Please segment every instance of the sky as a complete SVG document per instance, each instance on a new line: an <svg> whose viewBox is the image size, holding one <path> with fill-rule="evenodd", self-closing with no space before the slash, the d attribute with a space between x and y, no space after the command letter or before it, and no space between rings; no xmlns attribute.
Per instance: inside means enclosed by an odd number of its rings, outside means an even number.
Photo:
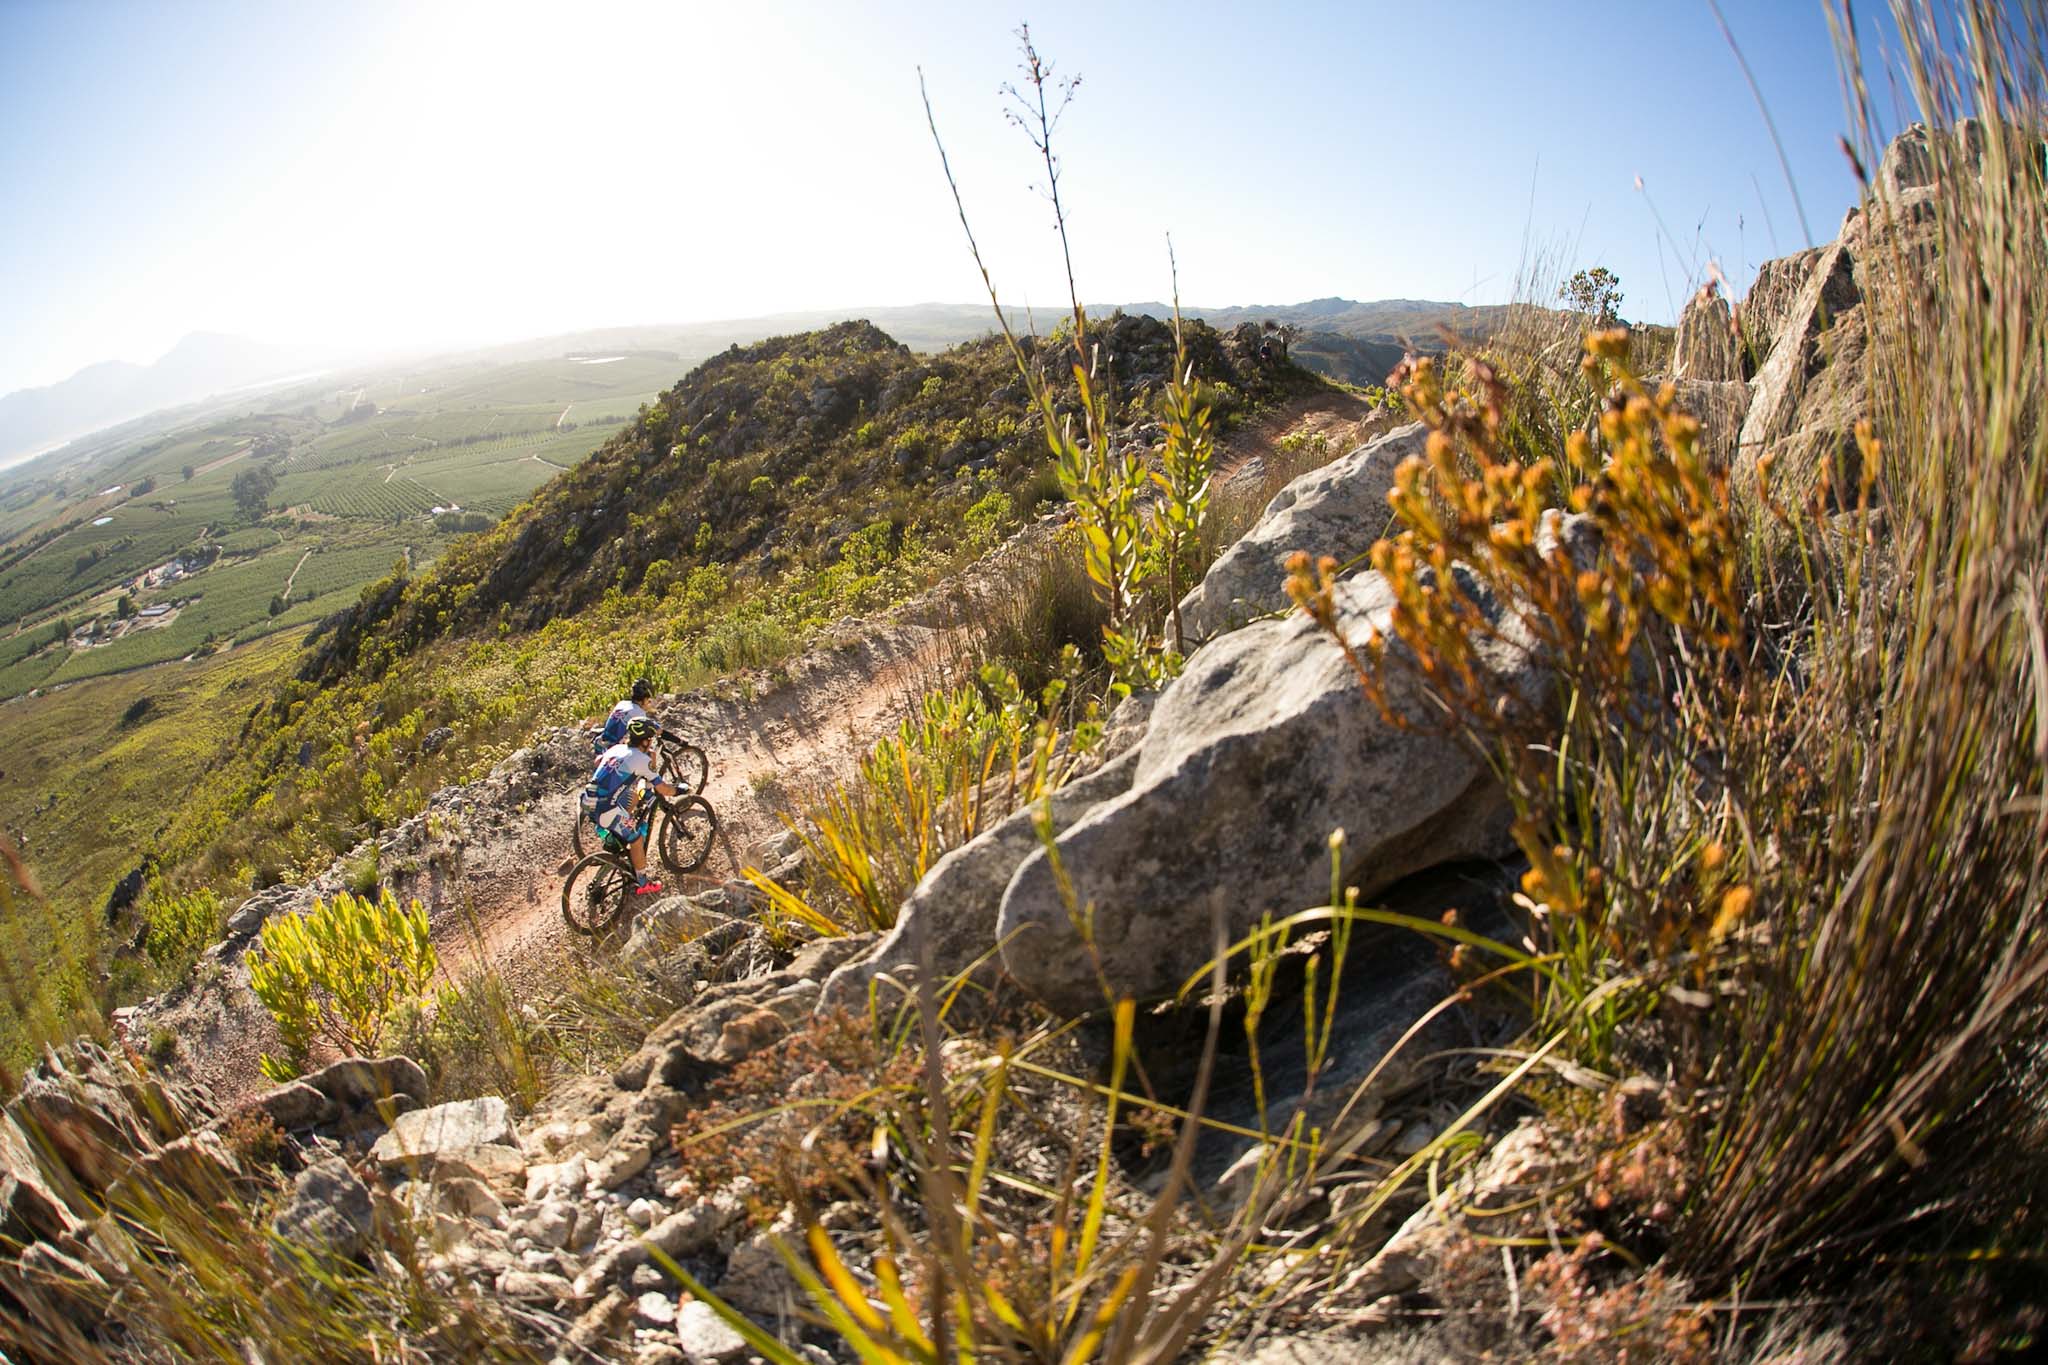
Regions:
<svg viewBox="0 0 2048 1365"><path fill-rule="evenodd" d="M593 327L984 298L919 100L920 69L980 247L1006 303L1059 308L1067 290L1037 154L1004 114L1003 82L1018 81L1017 10L970 3L311 3L119 3L114 0L0 0L0 393L54 382L100 360L152 361L192 330L349 348L479 344ZM1712 266L1742 291L1762 261L1832 237L1856 187L1837 141L1847 122L1825 14L1818 0L1722 0L1721 9L1782 138L1791 181L1708 0L1463 0L1459 3L1138 4L1049 0L1023 14L1059 78L1082 78L1055 139L1079 292L1091 302L1166 298L1171 232L1183 299L1198 305L1295 302L1325 296L1503 302L1526 276L1604 265L1622 278L1624 317L1668 322Z"/></svg>

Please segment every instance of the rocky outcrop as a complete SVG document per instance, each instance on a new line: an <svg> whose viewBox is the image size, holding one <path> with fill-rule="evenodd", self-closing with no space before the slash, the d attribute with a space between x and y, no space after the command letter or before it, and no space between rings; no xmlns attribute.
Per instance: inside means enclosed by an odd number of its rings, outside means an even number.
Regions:
<svg viewBox="0 0 2048 1365"><path fill-rule="evenodd" d="M1860 294L1849 249L1839 241L1822 250L1794 298L1781 331L1751 384L1751 399L1739 437L1736 468L1752 478L1756 462L1766 451L1776 451L1793 501L1810 491L1811 479L1799 477L1825 455L1834 455L1846 439L1860 389L1856 372L1864 341Z"/></svg>
<svg viewBox="0 0 2048 1365"><path fill-rule="evenodd" d="M1985 132L1978 122L1967 119L1946 135L1915 124L1891 143L1881 161L1869 196L1847 214L1834 243L1764 266L1742 309L1742 333L1755 367L1734 465L1739 484L1753 481L1761 457L1772 455L1771 488L1780 504L1803 505L1816 497L1836 507L1852 505L1857 497L1862 458L1853 434L1858 421L1872 414L1867 355L1873 319L1909 315L1929 305L1938 262L1937 165L1965 174L1982 173Z"/></svg>
<svg viewBox="0 0 2048 1365"><path fill-rule="evenodd" d="M982 962L993 966L995 944L992 933L1004 894L1019 865L1041 844L1039 806L1022 808L938 860L900 908L895 926L872 951L832 973L821 995L820 1009L868 1010L871 989L878 978L888 977L900 991L909 989L923 960L928 962L935 981L944 982ZM1096 772L1053 793L1048 808L1053 833L1060 833L1097 805L1129 789L1139 756L1134 748ZM896 1003L894 997L874 1002L885 1012Z"/></svg>
<svg viewBox="0 0 2048 1365"><path fill-rule="evenodd" d="M1024 859L1005 893L996 927L1006 969L1024 986L1056 1009L1085 1012L1120 994L1153 999L1176 991L1214 955L1216 925L1234 941L1270 912L1284 916L1328 899L1328 838L1343 829L1343 881L1368 896L1424 866L1505 851L1506 804L1492 776L1469 748L1441 730L1419 684L1404 670L1389 671L1389 705L1408 725L1393 723L1364 692L1340 649L1312 622L1300 615L1255 624L1205 646L1157 704L1129 791L1094 808L1056 839L1057 868L1042 848ZM1480 651L1495 690L1535 708L1547 702L1549 675L1515 614L1474 581L1464 584L1496 629ZM1388 627L1395 599L1379 575L1370 572L1337 585L1338 627L1351 640ZM1586 523L1574 519L1563 532L1572 554L1591 556Z"/></svg>
<svg viewBox="0 0 2048 1365"><path fill-rule="evenodd" d="M1689 300L1678 321L1670 373L1673 379L1717 383L1743 380L1739 346L1732 310L1711 280Z"/></svg>
<svg viewBox="0 0 2048 1365"><path fill-rule="evenodd" d="M1752 377L1768 360L1792 310L1793 303L1826 248L1814 248L1765 262L1734 315L1743 345L1743 378Z"/></svg>
<svg viewBox="0 0 2048 1365"><path fill-rule="evenodd" d="M1392 516L1387 501L1395 470L1404 459L1423 453L1428 431L1416 422L1389 432L1328 465L1299 476L1274 497L1250 532L1219 556L1202 581L1179 604L1184 629L1196 640L1212 637L1257 617L1287 608L1285 560L1297 549L1343 556L1360 554L1391 528Z"/></svg>

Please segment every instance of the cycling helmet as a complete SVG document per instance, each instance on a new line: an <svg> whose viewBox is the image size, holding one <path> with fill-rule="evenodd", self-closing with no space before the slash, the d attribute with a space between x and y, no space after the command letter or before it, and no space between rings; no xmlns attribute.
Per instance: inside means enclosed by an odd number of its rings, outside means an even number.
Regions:
<svg viewBox="0 0 2048 1365"><path fill-rule="evenodd" d="M630 694L633 703L643 703L653 697L653 689L651 684L645 677L633 681Z"/></svg>
<svg viewBox="0 0 2048 1365"><path fill-rule="evenodd" d="M644 717L636 717L629 721L627 728L627 735L630 740L641 740L652 736L657 730L656 722Z"/></svg>

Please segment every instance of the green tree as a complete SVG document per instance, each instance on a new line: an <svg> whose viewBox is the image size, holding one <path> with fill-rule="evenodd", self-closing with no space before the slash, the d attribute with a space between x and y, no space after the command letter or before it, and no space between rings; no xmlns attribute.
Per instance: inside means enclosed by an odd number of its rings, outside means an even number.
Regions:
<svg viewBox="0 0 2048 1365"><path fill-rule="evenodd" d="M268 500L277 485L277 477L266 465L255 465L244 469L234 477L231 487L232 494L238 506L251 521L260 520L268 509Z"/></svg>
<svg viewBox="0 0 2048 1365"><path fill-rule="evenodd" d="M1621 320L1619 310L1623 297L1620 279L1603 266L1580 270L1560 288L1558 297L1596 326L1607 326Z"/></svg>
<svg viewBox="0 0 2048 1365"><path fill-rule="evenodd" d="M116 606L116 616L123 620L131 618L137 614L137 607L131 596L124 593L118 599Z"/></svg>
<svg viewBox="0 0 2048 1365"><path fill-rule="evenodd" d="M181 473L183 481L189 481L195 476L196 470L194 465L186 464L181 468Z"/></svg>

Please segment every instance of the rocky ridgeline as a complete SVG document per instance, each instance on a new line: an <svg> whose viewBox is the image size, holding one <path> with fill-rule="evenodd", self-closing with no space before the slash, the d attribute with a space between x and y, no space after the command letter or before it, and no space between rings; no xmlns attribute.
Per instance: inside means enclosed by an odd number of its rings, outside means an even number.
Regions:
<svg viewBox="0 0 2048 1365"><path fill-rule="evenodd" d="M560 1319L560 1359L622 1354L642 1363L743 1359L746 1346L703 1305L681 1299L655 1254L683 1263L730 1302L799 1341L798 1294L771 1242L793 1226L788 1210L768 1228L749 1222L750 1185L700 1191L680 1174L670 1135L716 1078L832 1009L893 1006L919 974L1002 973L1058 1012L1097 1010L1109 993L1166 998L1203 967L1216 939L1324 900L1331 830L1344 829L1342 878L1366 895L1432 915L1461 899L1475 916L1496 913L1508 880L1505 802L1482 763L1440 732L1395 724L1364 696L1336 645L1287 606L1283 560L1295 549L1354 554L1389 527L1386 498L1397 464L1422 449L1423 429L1407 425L1292 482L1181 604L1184 618L1205 643L1162 693L1131 698L1111 718L1098 767L1050 799L1061 884L1029 811L1012 816L944 857L912 892L890 934L816 942L779 967L745 919L743 898L671 898L644 915L624 954L652 958L681 935L716 965L694 997L612 1072L567 1084L521 1121L496 1097L425 1107L426 1077L406 1058L349 1059L218 1114L84 1044L34 1070L0 1126L0 1221L20 1283L53 1288L85 1332L117 1338L121 1327L101 1314L113 1262L95 1247L103 1208L166 1172L184 1183L247 1185L267 1162L294 1182L274 1226L296 1245L377 1266L399 1238L425 1240L432 1275ZM1927 133L1914 129L1886 153L1873 200L1847 218L1837 242L1766 265L1739 309L1703 290L1681 317L1669 379L1704 420L1709 454L1743 482L1772 451L1774 486L1800 496L1853 477L1853 426L1868 404L1861 362L1874 309L1897 305L1931 242ZM1436 957L1393 935L1353 946L1341 1020L1318 1106L1347 1091L1449 987ZM485 838L505 810L581 779L581 736L561 731L376 841L387 861L417 855L435 814L461 813L471 838ZM1366 1303L1417 1285L1442 1227L1425 1208L1347 1281L1344 1293ZM1483 658L1497 689L1540 713L1553 691L1545 664L1505 603L1480 601L1499 629ZM255 896L238 911L211 959L233 964L263 921L339 887L333 870L311 886ZM1339 625L1354 639L1387 622L1391 595L1377 574L1362 570L1338 585ZM1542 1133L1523 1130L1469 1181L1476 1199L1550 1163ZM1348 1114L1401 1152L1419 1150L1431 1126L1381 1122L1379 1101L1416 1077L1395 1067ZM1208 1145L1200 1167L1212 1197L1228 1202L1256 1144ZM1603 555L1584 520L1557 516L1546 529L1582 565ZM1274 1114L1301 1103L1307 1075L1270 1057ZM1271 1347L1260 1360L1344 1359L1336 1344ZM1395 686L1394 711L1420 720L1422 694ZM764 853L786 877L800 870L787 842ZM272 1150L249 1140L259 1121L285 1135ZM1090 934L1076 930L1076 906L1093 907Z"/></svg>

